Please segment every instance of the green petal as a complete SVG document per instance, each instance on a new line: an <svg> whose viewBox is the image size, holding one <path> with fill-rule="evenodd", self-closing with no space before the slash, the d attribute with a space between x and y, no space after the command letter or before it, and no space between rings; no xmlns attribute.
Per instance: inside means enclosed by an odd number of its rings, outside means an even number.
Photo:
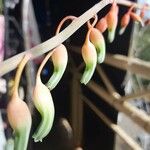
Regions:
<svg viewBox="0 0 150 150"><path fill-rule="evenodd" d="M40 123L32 137L33 137L35 142L41 141L42 143L42 139L46 136L47 136L51 129L53 124L54 118L54 111L55 113L53 101L49 90L48 89L43 83L39 83L41 84L36 85L34 92L34 104L36 108L39 112L41 116L42 119Z"/></svg>
<svg viewBox="0 0 150 150"><path fill-rule="evenodd" d="M103 62L105 58L106 51L106 47L105 42L101 42L100 44L96 46L97 54L97 60L99 64Z"/></svg>
<svg viewBox="0 0 150 150"><path fill-rule="evenodd" d="M62 66L60 66L56 68L56 66L53 73L51 77L46 84L46 85L50 90L54 89L57 85L58 83L61 79L65 71L66 67L66 65Z"/></svg>
<svg viewBox="0 0 150 150"><path fill-rule="evenodd" d="M92 77L94 73L96 67L96 63L93 62L93 63L86 64L86 67L83 74L81 79L80 82L86 85L90 80Z"/></svg>
<svg viewBox="0 0 150 150"><path fill-rule="evenodd" d="M19 131L15 131L14 130L15 134L14 149L17 150L26 150L28 145L28 141L30 132L30 127L32 126L28 125L30 126L23 128L25 129L20 129Z"/></svg>
<svg viewBox="0 0 150 150"><path fill-rule="evenodd" d="M108 39L109 43L112 43L113 42L115 37L116 29L108 29Z"/></svg>

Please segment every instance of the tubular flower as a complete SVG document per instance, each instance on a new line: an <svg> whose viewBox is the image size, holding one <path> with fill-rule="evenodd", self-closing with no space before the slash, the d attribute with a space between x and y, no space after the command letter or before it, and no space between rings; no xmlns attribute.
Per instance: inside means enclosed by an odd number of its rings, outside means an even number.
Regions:
<svg viewBox="0 0 150 150"><path fill-rule="evenodd" d="M60 45L54 49L54 51L52 55L52 63L53 61L54 69L53 74L47 83L47 87L51 90L54 89L62 77L66 68L68 60L68 56L66 48L62 43L61 45Z"/></svg>
<svg viewBox="0 0 150 150"><path fill-rule="evenodd" d="M52 54L54 52L50 52L45 58L41 64L38 71L36 79L36 84L33 93L33 101L36 108L39 112L42 118L42 119L38 127L32 137L33 137L35 142L41 141L42 143L42 139L46 136L47 136L51 129L53 124L54 118L54 112L55 114L54 106L51 94L49 90L42 82L40 76L41 71L47 61Z"/></svg>
<svg viewBox="0 0 150 150"><path fill-rule="evenodd" d="M89 35L91 31L91 29L90 29L87 34L86 37L85 43L83 44L82 49L82 56L84 60L86 66L82 77L81 79L81 83L86 84L88 83L92 76L95 70L95 69L97 62L97 55L96 50L94 46L89 40Z"/></svg>
<svg viewBox="0 0 150 150"><path fill-rule="evenodd" d="M114 1L109 12L108 11L107 18L108 32L108 39L110 43L113 42L114 38L115 38L115 34L118 22L118 11L119 9L115 1Z"/></svg>
<svg viewBox="0 0 150 150"><path fill-rule="evenodd" d="M121 36L124 32L130 21L130 13L127 12L122 18L121 21L121 28L119 32L119 33Z"/></svg>
<svg viewBox="0 0 150 150"><path fill-rule="evenodd" d="M14 149L17 150L25 150L27 149L28 141L29 136L31 127L31 115L29 110L25 102L21 100L18 96L14 95L13 96L11 100L8 105L7 109L8 119L10 124L14 131L15 137Z"/></svg>
<svg viewBox="0 0 150 150"><path fill-rule="evenodd" d="M144 4L143 8L141 9L140 16L142 18L144 18L145 14L146 8L148 5L149 4Z"/></svg>
<svg viewBox="0 0 150 150"><path fill-rule="evenodd" d="M16 150L26 150L27 148L28 142L31 126L32 121L30 112L26 103L21 99L20 98L18 94L18 90L21 74L25 65L29 59L30 57L30 55L26 55L23 59L19 65L15 78L15 82L14 84L12 97L7 107L7 113L8 119L10 124L13 129L15 137L14 148Z"/></svg>
<svg viewBox="0 0 150 150"><path fill-rule="evenodd" d="M94 28L92 28L90 34L90 40L95 47L97 51L97 59L98 63L102 63L104 61L105 57L105 55L106 47L104 38L102 34L98 29Z"/></svg>
<svg viewBox="0 0 150 150"><path fill-rule="evenodd" d="M96 27L101 33L105 32L105 31L107 28L108 27L106 17L102 18L101 18L96 25Z"/></svg>
<svg viewBox="0 0 150 150"><path fill-rule="evenodd" d="M131 12L130 15L133 20L139 22L143 27L144 25L144 24L141 17L135 13Z"/></svg>

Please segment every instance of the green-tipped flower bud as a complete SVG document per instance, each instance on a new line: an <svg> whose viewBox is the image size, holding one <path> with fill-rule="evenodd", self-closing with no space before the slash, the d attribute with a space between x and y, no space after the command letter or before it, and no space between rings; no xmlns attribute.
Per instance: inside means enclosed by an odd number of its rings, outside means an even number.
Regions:
<svg viewBox="0 0 150 150"><path fill-rule="evenodd" d="M107 19L108 18L104 17L100 19L96 25L96 27L101 33L105 32L105 31L107 28L108 27L107 23Z"/></svg>
<svg viewBox="0 0 150 150"><path fill-rule="evenodd" d="M142 18L140 16L133 12L131 12L130 15L133 20L141 24L142 28L144 25Z"/></svg>
<svg viewBox="0 0 150 150"><path fill-rule="evenodd" d="M14 94L11 100L8 105L7 110L8 119L10 124L14 131L15 138L14 147L15 150L26 150L27 148L28 142L31 126L31 115L26 103L19 98L18 95L16 95Z"/></svg>
<svg viewBox="0 0 150 150"><path fill-rule="evenodd" d="M115 1L114 1L109 12L108 11L107 18L108 32L108 39L110 43L112 43L115 37L116 30L118 22L118 9L119 9Z"/></svg>
<svg viewBox="0 0 150 150"><path fill-rule="evenodd" d="M97 62L97 55L96 50L94 46L89 40L89 36L91 29L90 29L87 34L85 42L82 48L82 56L84 60L86 67L84 71L83 75L81 79L81 83L87 84L91 78L95 70Z"/></svg>
<svg viewBox="0 0 150 150"><path fill-rule="evenodd" d="M52 55L52 60L54 67L54 71L51 77L47 83L48 84L46 84L49 89L51 90L55 88L58 83L61 79L63 75L67 65L68 60L68 56L66 47L62 44L60 45L54 49L54 51Z"/></svg>
<svg viewBox="0 0 150 150"><path fill-rule="evenodd" d="M42 143L42 139L46 136L47 136L51 129L53 124L54 118L54 106L51 94L49 90L41 81L40 77L38 76L36 81L36 85L34 89L33 96L34 104L36 108L39 112L41 115L42 119L37 129L33 135L34 141L36 142L41 141Z"/></svg>
<svg viewBox="0 0 150 150"><path fill-rule="evenodd" d="M121 28L119 32L119 33L121 36L124 32L130 21L130 13L127 12L122 18L121 21Z"/></svg>
<svg viewBox="0 0 150 150"><path fill-rule="evenodd" d="M92 28L90 35L90 40L95 47L97 51L97 59L98 63L102 63L104 60L105 59L106 47L104 38L102 34L98 29L94 28Z"/></svg>

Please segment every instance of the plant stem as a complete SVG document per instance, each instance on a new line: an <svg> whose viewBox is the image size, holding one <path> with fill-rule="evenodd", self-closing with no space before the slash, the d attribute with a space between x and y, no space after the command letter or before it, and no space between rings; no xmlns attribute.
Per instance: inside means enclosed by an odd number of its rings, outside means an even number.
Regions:
<svg viewBox="0 0 150 150"><path fill-rule="evenodd" d="M65 21L70 20L74 21L73 20L78 18L74 16L66 16L66 17L62 19L62 20L59 24L56 31L56 35L59 33L61 28Z"/></svg>
<svg viewBox="0 0 150 150"><path fill-rule="evenodd" d="M50 51L46 56L42 62L38 70L37 74L37 78L40 77L41 72L44 66L50 57L53 53L53 51Z"/></svg>
<svg viewBox="0 0 150 150"><path fill-rule="evenodd" d="M14 89L12 90L14 90L13 94L17 96L18 96L18 89L21 76L23 70L26 64L31 57L31 55L30 54L26 54L20 63L17 70L15 78Z"/></svg>

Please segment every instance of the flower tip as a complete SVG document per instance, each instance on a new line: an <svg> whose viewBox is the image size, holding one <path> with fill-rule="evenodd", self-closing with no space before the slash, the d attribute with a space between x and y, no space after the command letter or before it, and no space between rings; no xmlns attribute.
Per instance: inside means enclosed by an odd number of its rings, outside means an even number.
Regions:
<svg viewBox="0 0 150 150"><path fill-rule="evenodd" d="M113 31L108 31L108 42L111 43L114 41L115 35L115 31L111 30Z"/></svg>
<svg viewBox="0 0 150 150"><path fill-rule="evenodd" d="M122 27L119 31L119 35L121 35L125 32L126 28L124 27Z"/></svg>
<svg viewBox="0 0 150 150"><path fill-rule="evenodd" d="M31 137L33 138L35 143L40 142L42 142L42 139L37 139L35 134Z"/></svg>
<svg viewBox="0 0 150 150"><path fill-rule="evenodd" d="M96 63L92 63L94 64L86 64L86 67L84 72L80 81L81 83L86 85L88 83L92 77L94 73L96 67Z"/></svg>

